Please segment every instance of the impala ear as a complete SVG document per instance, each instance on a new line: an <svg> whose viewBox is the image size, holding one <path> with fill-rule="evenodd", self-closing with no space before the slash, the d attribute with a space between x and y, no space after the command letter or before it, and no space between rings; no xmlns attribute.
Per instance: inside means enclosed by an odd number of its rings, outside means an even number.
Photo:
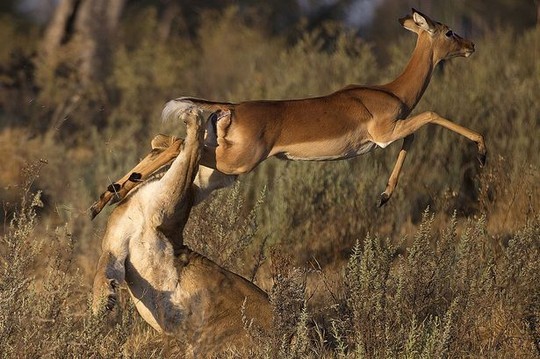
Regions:
<svg viewBox="0 0 540 359"><path fill-rule="evenodd" d="M423 14L413 8L412 11L412 17L416 25L421 29L431 34L433 34L435 30L435 25L434 23L430 18Z"/></svg>
<svg viewBox="0 0 540 359"><path fill-rule="evenodd" d="M410 31L414 32L418 34L422 30L432 34L434 33L435 27L433 21L429 17L419 12L413 8L412 11L412 15L408 15L403 18L399 19L400 24L405 28Z"/></svg>
<svg viewBox="0 0 540 359"><path fill-rule="evenodd" d="M403 27L408 30L413 32L418 33L418 27L415 23L411 15L408 15L398 20Z"/></svg>

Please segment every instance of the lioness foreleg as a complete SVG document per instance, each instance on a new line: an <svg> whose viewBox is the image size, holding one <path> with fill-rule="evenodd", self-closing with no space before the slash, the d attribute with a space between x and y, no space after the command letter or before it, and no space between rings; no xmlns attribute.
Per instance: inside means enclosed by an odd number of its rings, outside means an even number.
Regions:
<svg viewBox="0 0 540 359"><path fill-rule="evenodd" d="M93 289L93 297L92 310L94 314L98 314L103 311L112 311L118 301L118 288L120 284L124 282L125 276L125 269L123 261L122 261L110 252L108 251L102 253L98 263L96 274L94 278Z"/></svg>

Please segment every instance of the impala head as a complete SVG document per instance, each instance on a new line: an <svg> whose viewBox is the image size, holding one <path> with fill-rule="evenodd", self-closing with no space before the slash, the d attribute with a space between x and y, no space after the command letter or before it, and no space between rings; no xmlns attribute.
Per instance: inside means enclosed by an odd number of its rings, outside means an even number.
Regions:
<svg viewBox="0 0 540 359"><path fill-rule="evenodd" d="M434 58L438 61L448 59L454 57L469 57L474 51L474 43L461 37L452 31L448 26L433 20L416 10L412 8L412 14L398 20L403 27L418 34L419 37L427 37L431 42L434 53Z"/></svg>

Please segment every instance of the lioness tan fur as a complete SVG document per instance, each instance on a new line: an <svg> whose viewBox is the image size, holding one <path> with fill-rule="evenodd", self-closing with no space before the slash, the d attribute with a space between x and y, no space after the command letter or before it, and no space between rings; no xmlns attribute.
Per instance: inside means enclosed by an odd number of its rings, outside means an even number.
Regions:
<svg viewBox="0 0 540 359"><path fill-rule="evenodd" d="M192 251L184 245L182 232L189 216L190 211L198 195L211 185L209 181L194 185L193 181L197 175L204 133L200 112L193 107L183 115L187 128L187 135L178 155L161 179L151 179L141 184L119 203L110 216L102 244L102 254L99 260L93 286L93 309L95 313L112 310L117 300L119 285L125 282L139 313L152 327L161 332L182 337L189 344L192 355L198 356L249 343L249 337L242 320L242 315L261 328L269 327L272 317L267 294L247 280L221 267L212 261ZM211 178L211 173L206 173L205 178Z"/></svg>

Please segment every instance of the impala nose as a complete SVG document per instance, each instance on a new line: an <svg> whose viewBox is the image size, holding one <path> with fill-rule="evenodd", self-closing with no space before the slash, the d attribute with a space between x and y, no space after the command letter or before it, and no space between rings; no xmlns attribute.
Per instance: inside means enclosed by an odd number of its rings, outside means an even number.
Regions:
<svg viewBox="0 0 540 359"><path fill-rule="evenodd" d="M475 46L473 42L471 41L469 41L463 52L465 57L469 57L471 54L475 52Z"/></svg>

